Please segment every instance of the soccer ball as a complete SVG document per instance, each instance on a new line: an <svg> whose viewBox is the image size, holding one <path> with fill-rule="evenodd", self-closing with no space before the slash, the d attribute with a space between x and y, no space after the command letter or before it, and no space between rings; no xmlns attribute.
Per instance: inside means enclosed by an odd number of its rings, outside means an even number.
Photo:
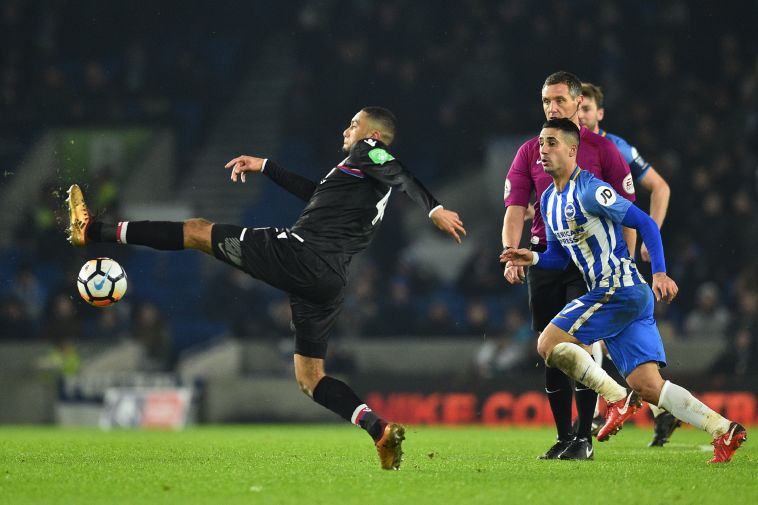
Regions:
<svg viewBox="0 0 758 505"><path fill-rule="evenodd" d="M77 281L77 287L82 298L91 305L100 307L112 305L124 296L127 286L127 281L125 272L119 263L112 259L104 257L100 257L86 262L80 270Z"/></svg>

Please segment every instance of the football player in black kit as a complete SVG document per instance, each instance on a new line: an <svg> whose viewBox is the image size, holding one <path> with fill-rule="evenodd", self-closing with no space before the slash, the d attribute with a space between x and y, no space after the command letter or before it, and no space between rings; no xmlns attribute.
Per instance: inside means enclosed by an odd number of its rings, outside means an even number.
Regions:
<svg viewBox="0 0 758 505"><path fill-rule="evenodd" d="M368 432L374 440L383 469L398 469L401 462L404 426L380 419L344 382L325 374L324 360L328 339L342 306L351 257L368 246L381 221L391 192L397 187L427 211L431 221L459 243L465 230L457 213L444 208L430 193L387 149L395 136L396 120L392 112L380 107L365 107L354 116L343 133L343 151L349 155L317 183L288 171L271 160L241 155L227 163L233 182L245 182L247 173L260 172L307 203L297 222L289 229L265 228L246 228L234 225L214 224L199 217L182 222L146 221L107 223L92 219L79 186L73 185L69 190L68 204L70 216L69 241L79 247L98 242L112 242L145 246L162 250L197 249L242 270L248 274L288 293L295 332L294 366L296 379L302 391L318 403Z"/></svg>

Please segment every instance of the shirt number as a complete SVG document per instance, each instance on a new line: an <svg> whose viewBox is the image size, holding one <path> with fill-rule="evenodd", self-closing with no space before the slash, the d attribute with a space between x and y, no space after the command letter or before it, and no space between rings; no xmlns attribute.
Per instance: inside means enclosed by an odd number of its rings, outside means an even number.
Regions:
<svg viewBox="0 0 758 505"><path fill-rule="evenodd" d="M576 299L569 303L569 305L562 311L561 312L562 314L566 314L584 305L582 301Z"/></svg>

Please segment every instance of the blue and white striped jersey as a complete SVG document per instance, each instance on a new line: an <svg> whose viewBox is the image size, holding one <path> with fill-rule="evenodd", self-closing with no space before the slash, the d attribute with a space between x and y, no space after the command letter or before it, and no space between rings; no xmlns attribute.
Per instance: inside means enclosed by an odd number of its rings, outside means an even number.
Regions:
<svg viewBox="0 0 758 505"><path fill-rule="evenodd" d="M589 290L601 287L622 287L645 283L629 254L620 225L631 205L631 201L620 197L612 187L576 166L563 192L557 192L554 183L543 193L541 200L542 214L545 218L548 244L552 241L558 242L582 272Z"/></svg>

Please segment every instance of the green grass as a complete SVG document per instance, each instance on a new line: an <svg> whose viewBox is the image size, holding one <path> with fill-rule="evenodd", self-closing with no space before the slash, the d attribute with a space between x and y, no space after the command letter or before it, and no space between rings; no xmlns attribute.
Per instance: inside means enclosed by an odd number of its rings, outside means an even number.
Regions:
<svg viewBox="0 0 758 505"><path fill-rule="evenodd" d="M257 504L491 504L659 504L758 504L758 449L748 441L728 465L706 465L710 454L707 434L690 429L677 431L664 449L647 449L650 432L629 427L607 443L595 443L595 461L569 462L535 460L552 442L551 430L408 427L403 468L399 471L381 471L370 439L358 429L345 425L311 426L251 425L190 428L184 432L100 431L93 429L78 429L11 427L0 428L0 504Z"/></svg>

